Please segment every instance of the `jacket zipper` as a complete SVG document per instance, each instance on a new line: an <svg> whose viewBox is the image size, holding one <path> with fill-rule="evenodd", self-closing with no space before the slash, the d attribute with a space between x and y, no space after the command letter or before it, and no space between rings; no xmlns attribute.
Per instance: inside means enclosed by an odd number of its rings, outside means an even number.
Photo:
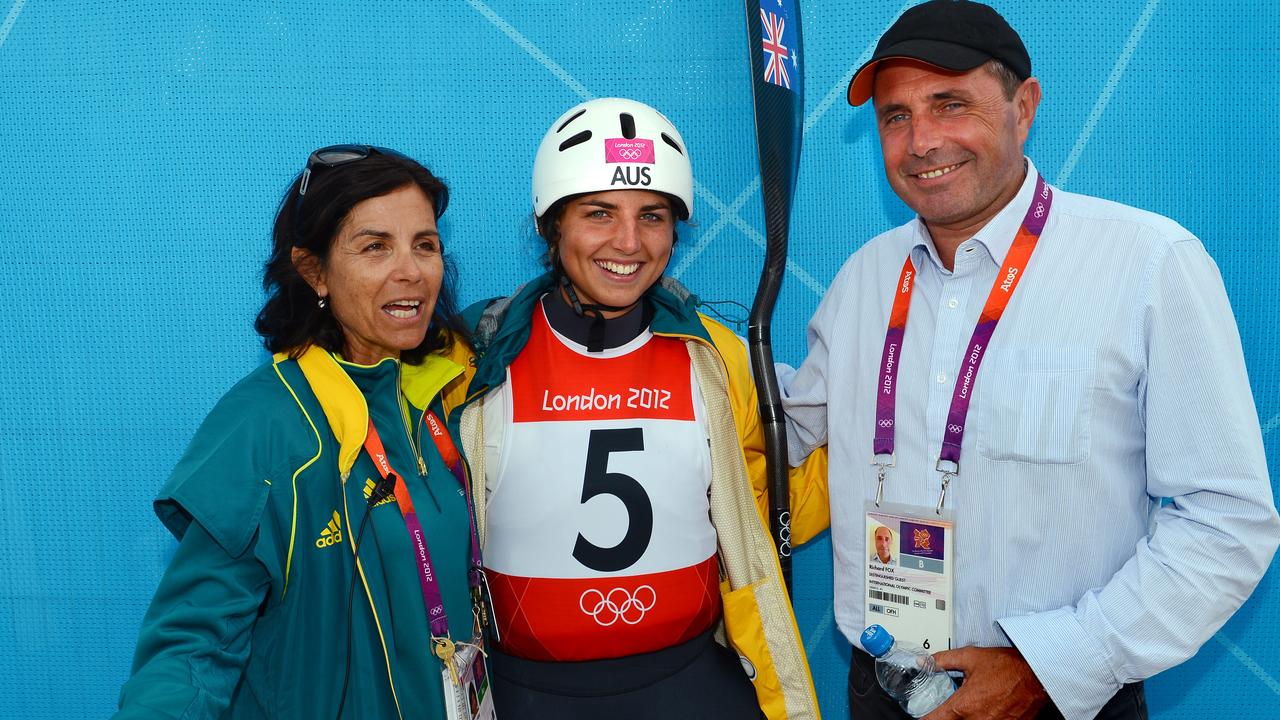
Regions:
<svg viewBox="0 0 1280 720"><path fill-rule="evenodd" d="M400 404L402 423L410 446L415 455L418 466L418 472L423 481L423 485L437 513L441 513L441 506L432 489L430 484L427 480L428 471L420 449L421 445L421 426L425 420L426 407L419 419L417 441L416 444L410 426L408 402L400 388L401 383L397 382L397 396ZM402 379L401 371L402 365L398 365L398 381Z"/></svg>
<svg viewBox="0 0 1280 720"><path fill-rule="evenodd" d="M409 413L406 400L401 390L402 382L402 365L397 364L397 381L396 390L398 403L401 413L402 425L411 449L415 456L420 477L427 477L427 468L420 450L420 420L418 440L416 444L410 428Z"/></svg>

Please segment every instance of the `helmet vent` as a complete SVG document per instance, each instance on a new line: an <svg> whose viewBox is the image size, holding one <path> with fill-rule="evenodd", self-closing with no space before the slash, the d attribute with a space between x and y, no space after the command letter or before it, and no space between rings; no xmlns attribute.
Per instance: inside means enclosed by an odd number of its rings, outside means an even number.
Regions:
<svg viewBox="0 0 1280 720"><path fill-rule="evenodd" d="M628 113L620 113L619 118L621 127L621 131L624 138L633 140L636 136L635 122L633 116Z"/></svg>
<svg viewBox="0 0 1280 720"><path fill-rule="evenodd" d="M559 146L559 150L562 152L568 149L588 141L592 136L591 130L585 130L570 137L562 142Z"/></svg>
<svg viewBox="0 0 1280 720"><path fill-rule="evenodd" d="M665 133L661 133L661 139L683 156L684 152L680 145L671 137Z"/></svg>
<svg viewBox="0 0 1280 720"><path fill-rule="evenodd" d="M586 111L586 109L582 109L570 117L556 129L557 134L561 132L571 123L575 120L583 115Z"/></svg>

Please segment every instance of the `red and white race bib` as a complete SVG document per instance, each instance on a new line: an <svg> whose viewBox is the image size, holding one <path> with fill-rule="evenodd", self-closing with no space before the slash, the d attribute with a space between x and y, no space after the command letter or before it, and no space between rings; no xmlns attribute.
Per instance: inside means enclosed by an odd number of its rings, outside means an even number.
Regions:
<svg viewBox="0 0 1280 720"><path fill-rule="evenodd" d="M530 341L510 367L501 401L506 403L501 455L489 481L485 559L504 651L523 657L544 660L587 660L649 652L688 640L707 628L720 614L715 532L709 518L710 454L699 394L684 341L644 334L624 346L593 355L553 332L540 309L535 311Z"/></svg>

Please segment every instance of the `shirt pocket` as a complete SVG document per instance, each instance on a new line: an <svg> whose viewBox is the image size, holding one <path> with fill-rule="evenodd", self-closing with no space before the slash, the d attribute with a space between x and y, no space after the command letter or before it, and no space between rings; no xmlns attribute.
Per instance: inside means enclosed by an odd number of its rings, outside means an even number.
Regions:
<svg viewBox="0 0 1280 720"><path fill-rule="evenodd" d="M1037 464L1079 464L1089 457L1096 353L1087 347L1038 347L1032 348L992 349L982 365L983 384L978 399L977 449L988 460Z"/></svg>

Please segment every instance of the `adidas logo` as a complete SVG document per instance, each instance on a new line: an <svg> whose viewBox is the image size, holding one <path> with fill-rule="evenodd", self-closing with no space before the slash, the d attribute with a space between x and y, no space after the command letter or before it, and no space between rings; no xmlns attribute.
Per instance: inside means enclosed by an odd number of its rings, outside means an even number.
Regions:
<svg viewBox="0 0 1280 720"><path fill-rule="evenodd" d="M316 548L326 548L341 543L342 539L340 517L337 511L334 510L332 517L315 542Z"/></svg>
<svg viewBox="0 0 1280 720"><path fill-rule="evenodd" d="M372 478L367 478L363 490L363 494L366 500L370 499L377 485ZM395 498L394 494L388 493L385 497L378 501L373 507L379 507L388 503L395 502Z"/></svg>

